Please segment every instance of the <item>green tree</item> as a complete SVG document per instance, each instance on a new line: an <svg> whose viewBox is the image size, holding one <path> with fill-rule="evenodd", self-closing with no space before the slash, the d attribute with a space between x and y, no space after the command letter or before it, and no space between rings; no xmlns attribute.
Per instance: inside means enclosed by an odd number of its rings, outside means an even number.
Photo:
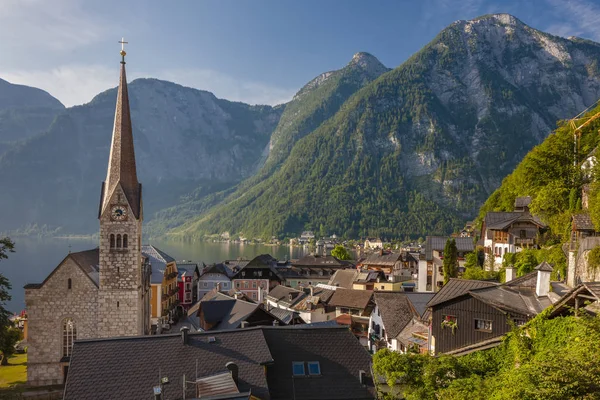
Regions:
<svg viewBox="0 0 600 400"><path fill-rule="evenodd" d="M535 250L524 250L516 254L516 261L514 265L517 270L517 276L522 276L528 273L533 271L538 264L537 259L535 255Z"/></svg>
<svg viewBox="0 0 600 400"><path fill-rule="evenodd" d="M349 260L352 258L348 250L342 245L336 245L336 247L331 251L331 255L339 259L340 260Z"/></svg>
<svg viewBox="0 0 600 400"><path fill-rule="evenodd" d="M11 298L9 291L11 289L11 285L8 279L4 275L0 273L0 350L4 355L1 364L6 365L9 356L13 354L14 350L14 346L19 339L19 337L15 340L15 335L14 330L9 319L11 314L5 307L7 300L8 302ZM14 244L10 238L6 237L0 239L0 261L9 257L7 253L14 252Z"/></svg>
<svg viewBox="0 0 600 400"><path fill-rule="evenodd" d="M0 336L0 351L2 354L2 361L1 365L8 365L8 359L14 354L15 350L15 346L18 341L22 339L22 334L21 330L12 326L7 326L2 329Z"/></svg>
<svg viewBox="0 0 600 400"><path fill-rule="evenodd" d="M0 332L3 332L3 329L9 325L9 318L11 314L5 307L7 301L11 300L11 296L9 291L12 287L8 279L4 275L0 273ZM14 244L10 238L6 237L0 239L0 261L4 259L8 258L8 253L14 252ZM0 337L1 340L1 334Z"/></svg>
<svg viewBox="0 0 600 400"><path fill-rule="evenodd" d="M455 240L456 239L452 238L447 240L444 250L443 268L444 278L444 284L446 284L450 278L456 278L458 275L458 253Z"/></svg>

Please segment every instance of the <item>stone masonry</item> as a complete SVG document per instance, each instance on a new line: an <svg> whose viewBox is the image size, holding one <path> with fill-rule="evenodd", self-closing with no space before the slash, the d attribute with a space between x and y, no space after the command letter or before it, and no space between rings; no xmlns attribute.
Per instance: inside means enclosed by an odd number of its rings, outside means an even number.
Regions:
<svg viewBox="0 0 600 400"><path fill-rule="evenodd" d="M107 207L100 217L100 280L99 300L98 337L128 336L143 335L147 324L144 323L143 300L141 291L142 285L141 238L142 222L141 214L139 220L134 217L132 209L127 203L125 196L119 184L108 203L124 207L127 211L125 220L117 221L111 218L111 207ZM110 248L110 235L128 235L128 248Z"/></svg>
<svg viewBox="0 0 600 400"><path fill-rule="evenodd" d="M66 318L72 318L75 324L78 339L93 338L97 336L98 288L89 276L68 255L39 288L25 290L26 305L28 313L29 326L27 379L31 385L63 384L63 367L68 365L68 362L59 362L63 356L63 337L62 333L63 323ZM71 289L68 289L68 279L71 279Z"/></svg>

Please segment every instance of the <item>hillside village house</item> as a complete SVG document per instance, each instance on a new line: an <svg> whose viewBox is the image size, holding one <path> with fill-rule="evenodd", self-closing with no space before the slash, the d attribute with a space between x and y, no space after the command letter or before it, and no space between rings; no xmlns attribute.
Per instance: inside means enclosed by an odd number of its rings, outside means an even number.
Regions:
<svg viewBox="0 0 600 400"><path fill-rule="evenodd" d="M481 230L481 236L485 250L486 256L486 260L493 259L494 266L500 268L504 254L518 252L525 248L537 248L538 244L538 234L546 229L546 225L537 217L532 215L529 210L529 206L531 202L531 197L518 197L515 201L514 212L490 212L486 213Z"/></svg>
<svg viewBox="0 0 600 400"><path fill-rule="evenodd" d="M428 323L421 319L426 310L426 304L435 295L431 293L401 293L395 292L387 293L375 292L374 297L375 306L370 317L368 336L369 340L369 350L373 353L382 348L387 348L391 350L404 353L411 349L415 349L425 354L428 350L428 336L429 330Z"/></svg>
<svg viewBox="0 0 600 400"><path fill-rule="evenodd" d="M452 354L459 355L496 346L500 343L503 335L511 331L514 325L522 325L561 298L555 293L550 291L550 278L553 268L545 262L536 267L535 271L502 284L486 281L451 279L427 304L431 313L431 330L430 353L435 354ZM507 275L508 279L513 275L511 270Z"/></svg>
<svg viewBox="0 0 600 400"><path fill-rule="evenodd" d="M354 334L363 346L368 347L368 338L369 318L374 307L373 296L373 291L357 290L338 288L335 291L329 302L329 306L335 307L336 313L336 320L339 324L348 325Z"/></svg>
<svg viewBox="0 0 600 400"><path fill-rule="evenodd" d="M236 274L237 270L230 268L230 265L223 263L215 263L204 268L198 281L197 289L198 293L197 296L200 301L206 294L214 289L219 286L219 290L227 291L233 288L231 281L231 278Z"/></svg>
<svg viewBox="0 0 600 400"><path fill-rule="evenodd" d="M197 314L195 319L189 317L189 320L194 322L194 329L203 331L237 329L255 326L270 326L279 324L284 325L283 321L273 315L264 309L262 304L253 303L223 294L215 289L207 294L199 303Z"/></svg>
<svg viewBox="0 0 600 400"><path fill-rule="evenodd" d="M303 291L279 285L272 289L266 297L267 303L270 312L274 313L274 315L280 315L274 309L281 309L296 313L305 323L314 323L335 320L336 315L335 308L328 304L334 294L334 290L320 287L307 287Z"/></svg>
<svg viewBox="0 0 600 400"><path fill-rule="evenodd" d="M177 261L176 264L181 276L186 275L184 276L192 277L192 285L191 289L192 295L192 304L198 300L198 281L201 275L201 271L198 263L190 262L192 261L183 260L181 261Z"/></svg>
<svg viewBox="0 0 600 400"><path fill-rule="evenodd" d="M283 280L277 270L277 260L268 254L264 254L256 257L252 260L232 277L232 282L235 289L245 294L254 301L262 302L271 289L281 284Z"/></svg>
<svg viewBox="0 0 600 400"><path fill-rule="evenodd" d="M384 242L379 238L367 238L364 243L364 250L368 250L383 249L384 245Z"/></svg>
<svg viewBox="0 0 600 400"><path fill-rule="evenodd" d="M396 253L389 251L381 250L371 254L364 260L360 262L357 266L363 269L382 271L388 279L393 282L406 281L413 279L413 274L416 274L418 270L418 254L412 254L408 251L404 251Z"/></svg>
<svg viewBox="0 0 600 400"><path fill-rule="evenodd" d="M176 302L175 296L165 289L173 284L174 278L167 279L168 275L177 268L175 259L152 245L142 245L142 255L146 257L152 270L150 303L151 311L151 322L154 330L160 331L159 325L168 323L170 306ZM165 274L168 268L169 273ZM170 298L173 301L169 302Z"/></svg>
<svg viewBox="0 0 600 400"><path fill-rule="evenodd" d="M442 287L444 279L443 272L443 257L444 249L449 237L431 236L427 236L424 248L420 256L418 274L417 292L433 292L437 291ZM458 252L458 263L459 267L464 267L466 254L474 251L474 247L473 238L467 237L458 237L453 239L455 240Z"/></svg>
<svg viewBox="0 0 600 400"><path fill-rule="evenodd" d="M291 261L289 266L282 267L278 267L277 270L284 280L285 285L295 288L299 288L311 286L320 283L327 283L330 278L337 270L355 267L350 261L342 261L331 255L325 255L311 254L303 257L297 260Z"/></svg>

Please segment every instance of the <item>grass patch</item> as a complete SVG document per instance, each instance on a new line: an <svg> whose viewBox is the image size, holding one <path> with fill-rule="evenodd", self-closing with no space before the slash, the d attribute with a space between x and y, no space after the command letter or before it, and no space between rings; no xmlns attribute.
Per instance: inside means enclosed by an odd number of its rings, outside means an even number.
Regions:
<svg viewBox="0 0 600 400"><path fill-rule="evenodd" d="M0 388L8 388L25 384L27 379L27 353L23 354L14 354L8 361L8 365L4 366L0 366Z"/></svg>

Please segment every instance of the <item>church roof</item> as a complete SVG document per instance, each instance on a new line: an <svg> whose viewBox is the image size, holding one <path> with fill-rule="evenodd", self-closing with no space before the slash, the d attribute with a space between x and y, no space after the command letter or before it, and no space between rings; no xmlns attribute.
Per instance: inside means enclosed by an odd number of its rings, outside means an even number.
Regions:
<svg viewBox="0 0 600 400"><path fill-rule="evenodd" d="M64 263L69 258L73 260L98 288L99 284L99 248L88 250L68 254L46 278L41 284L28 284L24 286L24 289L39 289L45 284Z"/></svg>
<svg viewBox="0 0 600 400"><path fill-rule="evenodd" d="M106 209L111 197L118 185L120 185L134 214L135 218L139 218L141 213L141 185L138 181L137 177L131 119L125 68L125 62L121 62L120 76L111 146L106 180L103 185L100 209L100 214Z"/></svg>

